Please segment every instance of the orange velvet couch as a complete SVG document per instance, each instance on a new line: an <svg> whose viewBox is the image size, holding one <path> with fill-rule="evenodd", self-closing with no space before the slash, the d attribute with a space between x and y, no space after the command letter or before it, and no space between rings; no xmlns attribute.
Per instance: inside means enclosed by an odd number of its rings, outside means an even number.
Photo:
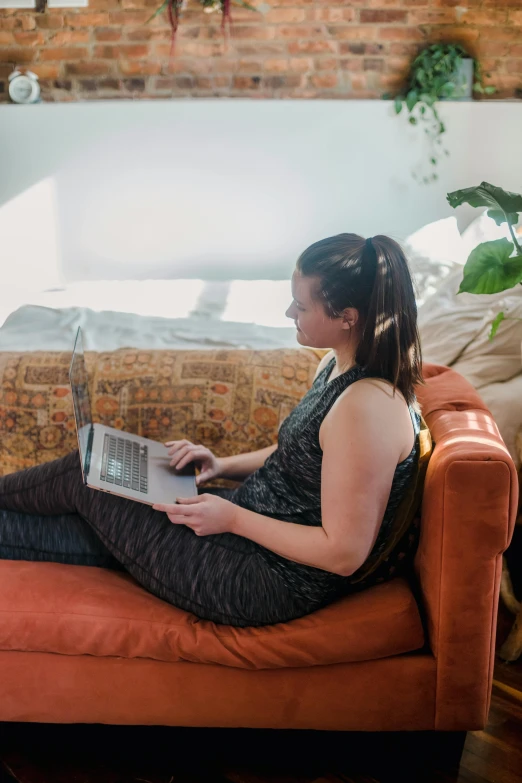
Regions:
<svg viewBox="0 0 522 783"><path fill-rule="evenodd" d="M488 410L468 381L448 367L424 364L425 385L416 391L435 446L427 471L421 513L421 537L415 560L415 581L399 577L343 599L302 619L272 626L238 629L201 620L150 595L125 573L91 567L0 560L0 721L77 722L223 727L257 727L361 731L476 730L485 727L490 703L502 556L512 537L518 501L518 482L515 467ZM312 379L318 358L299 350L295 376L287 369L285 379L300 378L302 394ZM250 352L248 362L255 376L256 353L263 354L261 364L273 367L273 352ZM17 364L10 362L13 394L23 388L16 381ZM23 372L25 380L47 383L45 374ZM211 388L214 395L226 395L222 376ZM96 402L101 418L112 406ZM265 406L255 421L269 421ZM66 377L59 381L66 397ZM66 369L68 357L57 362ZM285 368L291 364L287 350Z"/></svg>

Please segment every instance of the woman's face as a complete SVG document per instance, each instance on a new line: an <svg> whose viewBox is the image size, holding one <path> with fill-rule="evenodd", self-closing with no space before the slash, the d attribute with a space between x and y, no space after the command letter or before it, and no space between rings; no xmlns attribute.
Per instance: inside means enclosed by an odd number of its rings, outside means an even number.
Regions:
<svg viewBox="0 0 522 783"><path fill-rule="evenodd" d="M297 341L305 346L321 348L334 348L347 341L350 327L354 327L357 320L357 309L348 307L344 312L342 317L332 318L327 315L321 301L313 298L312 294L317 288L319 280L313 277L305 277L295 270L292 276L291 286L293 300L285 315L295 321Z"/></svg>

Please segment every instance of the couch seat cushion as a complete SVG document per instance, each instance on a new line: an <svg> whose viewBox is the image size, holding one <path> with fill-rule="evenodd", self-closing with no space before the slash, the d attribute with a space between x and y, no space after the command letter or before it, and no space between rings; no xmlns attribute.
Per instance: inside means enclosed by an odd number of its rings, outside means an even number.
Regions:
<svg viewBox="0 0 522 783"><path fill-rule="evenodd" d="M114 656L128 658L149 658L167 662L182 661L217 664L247 669L258 669L322 665L382 658L419 649L424 643L423 629L416 602L407 580L399 577L342 599L305 617L286 623L253 628L236 628L207 621L172 606L144 590L133 578L122 572L93 567L22 561L0 560L0 650L47 652L68 655Z"/></svg>

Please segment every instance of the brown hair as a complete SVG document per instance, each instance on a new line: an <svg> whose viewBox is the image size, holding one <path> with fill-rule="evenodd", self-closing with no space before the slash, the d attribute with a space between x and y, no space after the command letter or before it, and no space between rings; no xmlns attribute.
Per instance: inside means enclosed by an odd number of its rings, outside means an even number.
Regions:
<svg viewBox="0 0 522 783"><path fill-rule="evenodd" d="M332 318L340 317L345 307L358 309L362 331L354 361L366 370L366 376L384 378L392 383L394 392L398 388L408 404L415 404L415 384L425 385L421 371L422 357L417 322L417 309L413 281L404 252L398 243L386 235L376 235L368 243L358 234L342 233L313 243L297 259L297 269L303 276L319 278L319 290L315 293L322 301L326 314Z"/></svg>

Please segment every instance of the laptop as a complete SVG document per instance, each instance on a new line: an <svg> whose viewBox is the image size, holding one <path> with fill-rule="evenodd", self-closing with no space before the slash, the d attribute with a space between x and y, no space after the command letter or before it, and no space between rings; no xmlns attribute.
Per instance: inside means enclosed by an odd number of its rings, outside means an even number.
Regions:
<svg viewBox="0 0 522 783"><path fill-rule="evenodd" d="M195 479L195 469L192 462L180 470L169 465L170 459L165 444L98 423L93 424L81 328L78 327L69 373L83 479L84 483L91 488L103 491L150 505L157 503L176 503L176 497L188 497L198 495Z"/></svg>

